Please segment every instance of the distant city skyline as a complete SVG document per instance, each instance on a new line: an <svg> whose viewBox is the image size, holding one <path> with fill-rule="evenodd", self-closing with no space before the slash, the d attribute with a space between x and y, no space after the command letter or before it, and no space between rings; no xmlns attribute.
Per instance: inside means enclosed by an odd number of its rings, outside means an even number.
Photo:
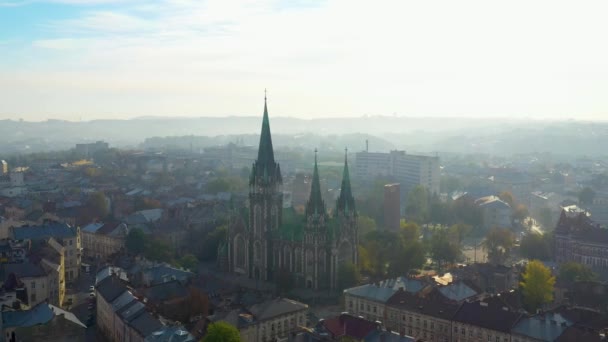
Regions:
<svg viewBox="0 0 608 342"><path fill-rule="evenodd" d="M261 115L264 88L268 88L270 115L303 118L373 116L510 117L514 118L608 120L608 47L603 43L608 24L604 17L608 9L606 1L513 1L506 3L483 1L365 1L329 0L312 2L297 0L230 1L212 0L200 1L178 0L147 1L137 0L0 0L0 119L39 121L50 119L72 120L123 119L146 116L180 117Z"/></svg>

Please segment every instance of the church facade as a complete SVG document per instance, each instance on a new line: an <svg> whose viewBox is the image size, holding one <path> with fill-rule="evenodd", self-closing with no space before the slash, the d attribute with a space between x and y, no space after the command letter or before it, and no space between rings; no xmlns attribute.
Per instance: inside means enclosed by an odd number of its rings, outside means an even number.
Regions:
<svg viewBox="0 0 608 342"><path fill-rule="evenodd" d="M358 261L357 247L358 243L355 203L352 193L347 159L345 154L345 159L340 194L331 218L322 196L316 154L313 173L310 196L305 208L304 216L296 214L292 208L283 209L282 178L279 164L275 161L267 107L265 99L262 127L257 159L252 166L249 182L249 202L247 210L233 219L228 228L227 240L218 250L218 259L223 261L224 269L230 272L265 281L275 281L280 274L288 273L294 280L296 287L316 289L338 289L340 268L349 263L356 265Z"/></svg>

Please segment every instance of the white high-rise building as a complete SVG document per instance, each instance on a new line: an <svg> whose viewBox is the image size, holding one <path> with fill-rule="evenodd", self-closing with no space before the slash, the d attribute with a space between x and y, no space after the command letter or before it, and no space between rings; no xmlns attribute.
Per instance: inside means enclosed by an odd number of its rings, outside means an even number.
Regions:
<svg viewBox="0 0 608 342"><path fill-rule="evenodd" d="M432 193L439 194L440 174L439 157L415 155L408 154L404 151L395 150L388 153L384 153L363 151L356 153L355 173L358 181L372 181L379 176L389 176L401 184L402 189L402 193L406 193L413 189L416 185L422 185Z"/></svg>

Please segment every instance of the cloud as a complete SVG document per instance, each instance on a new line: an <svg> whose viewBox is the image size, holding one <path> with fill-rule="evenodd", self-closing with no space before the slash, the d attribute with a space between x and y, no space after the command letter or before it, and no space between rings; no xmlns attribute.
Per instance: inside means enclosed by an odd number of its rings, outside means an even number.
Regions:
<svg viewBox="0 0 608 342"><path fill-rule="evenodd" d="M277 109L286 114L302 115L388 113L431 115L466 115L509 114L567 115L580 109L600 115L608 111L608 105L599 90L608 87L607 47L599 43L608 27L602 15L608 7L606 2L579 3L552 1L496 3L478 0L418 2L380 0L372 3L347 0L315 2L287 1L163 0L154 2L132 1L112 1L112 6L83 6L77 16L38 24L46 35L31 42L30 58L23 62L22 70L36 70L19 74L24 94L45 84L58 84L53 95L68 102L70 94L78 93L90 96L99 90L110 100L80 110L93 112L121 108L137 109L136 99L145 99L140 108L146 111L164 111L172 101L189 115L200 115L206 111L223 114L243 113L252 110L250 102L266 86L282 100ZM67 0L61 2L76 5L92 5L89 1ZM6 78L18 71L4 70ZM13 110L23 105L13 101L11 105ZM98 5L109 1L93 1Z"/></svg>

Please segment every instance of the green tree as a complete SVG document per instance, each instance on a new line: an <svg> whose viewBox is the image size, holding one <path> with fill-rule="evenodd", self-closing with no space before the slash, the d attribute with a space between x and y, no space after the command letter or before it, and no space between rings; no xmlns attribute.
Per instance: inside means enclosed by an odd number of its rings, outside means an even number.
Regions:
<svg viewBox="0 0 608 342"><path fill-rule="evenodd" d="M487 233L483 242L483 246L487 253L489 262L495 264L504 264L510 255L511 250L514 244L514 236L512 232L506 229L494 228Z"/></svg>
<svg viewBox="0 0 608 342"><path fill-rule="evenodd" d="M472 229L473 228L469 225L461 223L458 223L451 226L450 226L449 230L449 234L451 238L452 239L456 239L458 243L459 246L462 246L463 241L465 237L466 237L471 233Z"/></svg>
<svg viewBox="0 0 608 342"><path fill-rule="evenodd" d="M416 241L420 239L421 234L421 230L419 226L419 225L414 222L407 222L403 220L402 220L400 224L400 233L404 241Z"/></svg>
<svg viewBox="0 0 608 342"><path fill-rule="evenodd" d="M373 218L363 215L359 215L357 218L357 224L358 232L359 236L365 236L369 233L375 231L376 231L377 227L375 220Z"/></svg>
<svg viewBox="0 0 608 342"><path fill-rule="evenodd" d="M201 341L204 342L240 342L241 340L240 334L237 328L233 326L226 322L221 321L219 322L211 323L208 327L207 332Z"/></svg>
<svg viewBox="0 0 608 342"><path fill-rule="evenodd" d="M414 222L419 223L425 223L428 221L429 213L429 195L427 190L423 185L419 185L412 189L408 195L405 208L405 214L407 219Z"/></svg>
<svg viewBox="0 0 608 342"><path fill-rule="evenodd" d="M522 239L520 243L520 254L527 259L548 260L551 258L550 248L549 241L546 240L543 235L536 233L527 233Z"/></svg>
<svg viewBox="0 0 608 342"><path fill-rule="evenodd" d="M584 205L588 205L592 204L594 199L596 195L595 191L589 187L585 187L579 192L578 197L579 203Z"/></svg>
<svg viewBox="0 0 608 342"><path fill-rule="evenodd" d="M372 262L371 262L368 250L362 245L360 244L358 247L358 262L359 270L362 272L372 272Z"/></svg>
<svg viewBox="0 0 608 342"><path fill-rule="evenodd" d="M513 208L516 202L514 197L511 192L507 191L502 191L498 196L500 199L508 204Z"/></svg>
<svg viewBox="0 0 608 342"><path fill-rule="evenodd" d="M436 261L440 264L446 263L454 263L459 258L461 254L461 249L458 240L450 241L449 234L448 230L443 229L439 229L441 230L436 230L431 239L430 246L430 251L433 258Z"/></svg>
<svg viewBox="0 0 608 342"><path fill-rule="evenodd" d="M565 281L573 282L576 281L589 281L597 279L597 275L591 269L584 265L579 263L573 262L567 262L560 265L559 270L559 278Z"/></svg>
<svg viewBox="0 0 608 342"><path fill-rule="evenodd" d="M191 271L196 272L198 265L199 262L197 258L192 254L189 253L184 255L180 258L179 263L181 266Z"/></svg>
<svg viewBox="0 0 608 342"><path fill-rule="evenodd" d="M142 253L145 249L146 240L146 236L142 230L138 228L135 228L130 230L126 238L125 245L128 252L134 255L138 255Z"/></svg>
<svg viewBox="0 0 608 342"><path fill-rule="evenodd" d="M361 278L359 271L353 263L348 262L339 266L338 273L338 285L339 289L344 289L352 287L356 285L360 282Z"/></svg>
<svg viewBox="0 0 608 342"><path fill-rule="evenodd" d="M422 267L426 260L426 249L422 242L415 240L404 242L401 247L396 247L390 248L390 253L388 269L388 275L392 277L401 276L408 274L413 269Z"/></svg>
<svg viewBox="0 0 608 342"><path fill-rule="evenodd" d="M452 202L451 210L453 217L453 223L461 223L469 225L474 228L472 230L478 230L483 224L483 215L482 211L478 205L474 203L474 200L469 196L463 196Z"/></svg>
<svg viewBox="0 0 608 342"><path fill-rule="evenodd" d="M556 280L549 269L543 265L540 261L533 260L528 263L524 272L522 275L522 281L520 284L522 291L525 305L529 312L535 312L544 304L551 302L553 299L553 293L555 281Z"/></svg>

